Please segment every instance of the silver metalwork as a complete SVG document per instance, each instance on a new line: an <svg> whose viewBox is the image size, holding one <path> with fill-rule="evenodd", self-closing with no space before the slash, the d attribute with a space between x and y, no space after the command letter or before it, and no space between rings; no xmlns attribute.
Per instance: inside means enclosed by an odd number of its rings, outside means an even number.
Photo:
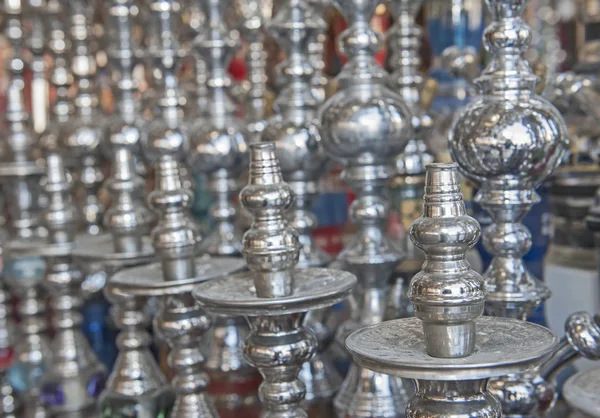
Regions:
<svg viewBox="0 0 600 418"><path fill-rule="evenodd" d="M400 319L369 326L355 332L346 339L346 346L358 364L377 372L415 379L417 390L408 403L405 416L412 418L435 416L493 418L502 416L500 403L486 391L487 379L525 370L538 365L554 348L558 340L550 331L540 326L513 319L488 317L482 317L485 288L483 278L471 269L466 259L466 251L475 244L480 232L477 222L467 215L457 177L457 164L432 164L427 167L425 200L423 214L411 227L411 238L427 255L421 271L410 284L409 296L415 305L416 318Z"/></svg>
<svg viewBox="0 0 600 418"><path fill-rule="evenodd" d="M25 7L25 13L23 17L29 20L30 25L29 48L31 55L30 67L32 71L31 90L31 115L33 131L38 134L44 132L47 127L47 119L49 99L48 88L48 84L46 78L46 67L44 57L46 45L46 26L47 0L25 0L23 3Z"/></svg>
<svg viewBox="0 0 600 418"><path fill-rule="evenodd" d="M353 275L340 271L324 269L305 269L293 270L298 260L300 246L296 235L286 222L283 211L292 204L293 192L283 181L273 143L250 144L250 164L249 183L240 194L241 203L255 216L252 227L244 236L244 254L251 272L234 275L218 281L209 281L197 286L193 293L196 300L210 311L218 314L246 316L251 326L251 332L244 345L244 353L249 362L259 369L264 379L259 391L263 406L262 416L305 417L306 413L300 408L307 388L297 376L303 362L310 360L316 348L315 337L302 324L307 310L327 307L339 302L349 295L356 282Z"/></svg>
<svg viewBox="0 0 600 418"><path fill-rule="evenodd" d="M280 66L282 87L274 103L277 115L270 119L262 135L262 141L275 142L276 148L275 154L280 164L283 177L294 193L295 198L288 215L289 225L297 231L300 245L299 261L295 268L323 267L329 263L330 257L314 243L311 235L316 223L316 217L311 210L314 198L318 192L317 184L326 167L327 161L322 149L320 135L317 128L316 111L321 102L314 96L312 86L314 70L308 54L309 46L326 27L325 23L306 0L294 0L281 5L269 25L269 30L285 51L286 59ZM328 311L309 311L304 325L314 331L318 341L318 347L314 357L302 365L300 377L306 385L306 401L311 408L328 408L331 400L341 383L341 378L325 352L332 340L332 332L323 323Z"/></svg>
<svg viewBox="0 0 600 418"><path fill-rule="evenodd" d="M100 158L100 144L105 135L105 122L98 110L98 99L95 89L96 60L91 48L92 24L90 15L92 11L86 1L81 0L69 1L69 11L71 22L71 36L73 55L71 59L72 71L77 89L75 100L75 114L64 127L59 138L60 146L66 150L67 163L73 170L75 185L75 200L81 213L80 219L82 228L86 233L94 235L101 232L101 225L104 208L102 201L98 197L98 192L104 180Z"/></svg>
<svg viewBox="0 0 600 418"><path fill-rule="evenodd" d="M265 24L271 16L266 14L270 11L265 0L236 0L235 3L239 17L241 21L240 27L241 33L247 43L247 48L245 59L247 70L247 86L244 101L244 116L247 124L245 136L248 143L260 141L261 135L267 124L267 118L271 112L272 98L272 93L267 86L267 74L266 70L268 54L264 47L265 35Z"/></svg>
<svg viewBox="0 0 600 418"><path fill-rule="evenodd" d="M22 414L21 403L10 381L9 376L11 369L15 364L15 354L16 350L15 343L17 342L16 331L9 292L7 292L3 284L0 288L0 357L1 361L0 370L0 417L5 418L16 418Z"/></svg>
<svg viewBox="0 0 600 418"><path fill-rule="evenodd" d="M407 258L398 265L395 272L397 276L390 293L393 294L389 309L389 318L409 317L410 304L403 293L407 288L412 276L418 272L424 259L422 252L413 246L408 234L409 225L414 219L415 210L420 204L424 187L425 166L433 161L435 157L429 152L428 144L433 133L433 118L427 113L437 89L437 83L432 79L426 79L420 71L421 61L420 56L422 29L415 21L416 15L424 2L420 0L389 1L387 6L397 21L387 33L388 66L393 70L388 79L388 86L399 93L410 108L413 116L412 121L415 135L410 140L400 155L395 158L396 170L391 183L391 199L394 209L399 213L400 221L404 227L404 235L400 241Z"/></svg>
<svg viewBox="0 0 600 418"><path fill-rule="evenodd" d="M202 0L201 5L207 19L208 28L200 32L194 41L195 49L208 67L208 76L207 83L209 102L208 110L190 127L191 143L191 151L188 159L190 168L193 172L206 174L209 191L213 194L215 201L209 212L215 224L212 230L201 245L201 251L208 254L231 255L241 254L241 237L234 224L236 210L231 201L232 196L238 189L238 179L246 164L247 155L246 140L240 121L236 119L234 105L228 95L228 87L232 84L226 69L239 44L225 25L223 15L229 4L229 0Z"/></svg>
<svg viewBox="0 0 600 418"><path fill-rule="evenodd" d="M7 101L5 113L6 127L5 135L0 144L0 179L7 206L7 242L3 243L3 247L13 240L36 240L44 231L40 221L41 191L39 186L43 171L39 164L39 152L24 101L24 85L23 74L24 66L22 45L23 35L21 1L3 3L4 29L13 51L12 58L7 61L7 68L11 77L6 93ZM42 418L44 410L39 403L40 377L50 360L48 342L44 334L47 327L45 316L45 303L40 287L45 267L44 262L38 257L21 257L9 254L7 249L3 248L3 280L21 298L17 308L21 317L22 331L16 336L16 329L6 329L9 335L2 335L3 349L14 349L14 361L9 370L2 372L2 406L8 415L15 413L15 395L20 396L25 403L25 409L20 411L25 417L34 416ZM0 310L6 317L10 308L5 293L0 305ZM9 347L9 337L14 339Z"/></svg>
<svg viewBox="0 0 600 418"><path fill-rule="evenodd" d="M155 330L170 344L169 364L175 373L172 384L177 397L170 417L185 418L217 416L216 411L206 392L209 381L207 374L203 370L204 356L202 350L202 337L210 324L209 319L193 300L189 292L199 282L224 276L243 268L243 261L235 258L195 258L198 252L199 236L197 227L187 213L193 197L191 191L183 186L180 166L174 156L182 155L184 143L179 140L172 142L168 139L174 137L178 139L184 137L175 129L165 129L163 139L155 138L151 145L156 148L146 152L159 158L155 168L155 189L148 198L151 205L159 215L159 222L152 232L152 244L160 263L125 269L114 275L110 282L111 286L118 288L121 293L130 296L150 297L157 296L162 297L161 307L154 321Z"/></svg>
<svg viewBox="0 0 600 418"><path fill-rule="evenodd" d="M330 78L325 74L326 65L325 61L326 45L328 38L327 23L316 28L313 32L307 48L308 57L313 70L310 83L313 95L321 104L331 95L333 90ZM317 0L308 0L308 3L312 8L317 16L324 18L328 8L332 6L332 2L328 0L323 1Z"/></svg>
<svg viewBox="0 0 600 418"><path fill-rule="evenodd" d="M476 82L480 94L456 114L451 130L449 142L453 157L459 164L463 172L480 186L476 199L491 215L494 223L486 229L483 238L485 247L494 257L490 266L484 275L489 295L486 302L486 311L490 314L524 319L541 303L550 296L550 291L526 269L521 257L528 252L531 245L531 233L520 223L527 212L539 199L535 189L557 166L569 142L565 123L556 109L547 101L533 92L537 79L521 56L529 43L532 34L521 17L527 1L517 0L504 1L488 0L488 5L494 20L484 33L484 40L492 55L491 61Z"/></svg>
<svg viewBox="0 0 600 418"><path fill-rule="evenodd" d="M80 329L83 318L78 311L84 302L80 295L83 276L74 264L71 255L77 227L77 212L71 201L71 178L64 168L62 157L56 142L48 140L44 145L46 153L46 178L44 187L49 203L44 215L44 222L48 231L47 242L27 242L13 241L9 250L15 254L43 256L47 261L47 268L44 283L52 294L51 307L54 313L53 320L55 335L51 345L52 359L42 378L41 385L41 399L51 416L56 415L63 417L88 417L95 409L95 401L104 385L106 374L104 367L99 363Z"/></svg>
<svg viewBox="0 0 600 418"><path fill-rule="evenodd" d="M403 257L402 252L383 234L383 225L387 217L388 203L383 194L392 171L392 159L401 152L412 135L411 115L403 99L385 86L389 75L374 61L373 56L380 48L380 39L368 23L380 1L341 0L336 2L338 8L345 16L349 26L340 37L340 49L348 57L348 61L337 78L339 89L320 109L320 131L325 152L332 158L345 164L342 177L357 194L349 210L351 220L357 227L356 236L338 257L336 261L341 267L356 274L359 279L359 285L355 293L357 307L350 322L339 330L338 337L342 341L349 332L361 326L380 322L383 318L387 299L387 287L391 274ZM353 364L334 402L337 415L343 417L382 416L395 416L403 410L406 399L404 390L395 379L363 369Z"/></svg>

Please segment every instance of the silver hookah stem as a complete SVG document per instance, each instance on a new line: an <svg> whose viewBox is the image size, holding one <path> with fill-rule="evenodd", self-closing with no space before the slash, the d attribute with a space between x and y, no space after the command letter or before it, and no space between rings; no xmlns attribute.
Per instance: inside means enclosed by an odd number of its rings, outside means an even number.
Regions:
<svg viewBox="0 0 600 418"><path fill-rule="evenodd" d="M485 289L483 278L471 268L465 257L468 250L473 247L479 238L480 228L476 220L467 215L459 184L455 163L428 165L426 180L423 210L423 215L412 223L410 234L412 242L425 253L426 257L421 271L415 275L411 281L408 295L414 306L415 314L422 322L426 351L431 356L439 358L460 358L472 355L475 350L475 320L484 313Z"/></svg>
<svg viewBox="0 0 600 418"><path fill-rule="evenodd" d="M487 314L525 319L536 307L550 296L549 289L526 269L522 257L531 248L531 234L521 221L532 206L540 200L534 189L555 169L568 145L567 129L561 116L552 105L534 92L537 79L521 55L529 44L531 33L521 16L528 1L518 0L503 1L487 0L493 21L484 34L484 41L492 56L491 61L476 82L480 95L456 114L450 134L449 143L453 157L459 164L463 172L481 187L475 199L491 214L494 223L484 231L483 241L486 248L494 257L484 276L489 294L486 304Z"/></svg>
<svg viewBox="0 0 600 418"><path fill-rule="evenodd" d="M159 118L149 125L149 135L152 136L152 130L156 128L160 131L165 123L171 129L175 128L183 121L182 98L177 76L177 72L182 52L179 42L176 24L182 8L178 0L152 0L149 4L149 19L146 37L148 44L147 54L151 60L156 81L161 81L155 85L156 101L150 104L157 109L152 113L157 113Z"/></svg>
<svg viewBox="0 0 600 418"><path fill-rule="evenodd" d="M36 163L39 156L35 138L24 103L24 82L22 76L24 65L21 45L23 37L21 2L4 2L3 8L4 30L13 50L13 56L8 62L8 70L11 76L7 92L7 106L5 112L6 134L0 146L0 172L3 192L7 201L9 242L31 240L37 238L42 231L40 223L40 181L43 171ZM14 361L10 370L2 371L1 404L7 416L18 413L42 418L44 411L39 402L40 385L39 376L49 360L49 348L44 333L47 327L45 315L45 302L39 286L43 276L44 264L39 258L11 255L6 247L3 256L3 281L21 298L17 307L21 318L21 332L16 336L17 328L10 328L10 322L6 322L10 309L5 292L0 302L0 310L3 314L2 327L8 334L2 336L3 350L8 338L13 339L10 349L14 349ZM25 401L25 409L17 412L15 402L16 393L12 389L17 387L21 389L20 397Z"/></svg>
<svg viewBox="0 0 600 418"><path fill-rule="evenodd" d="M320 102L313 94L311 84L314 71L308 55L308 46L326 26L322 18L317 15L309 3L303 0L293 0L283 3L269 25L269 30L282 47L287 59L281 64L282 88L274 103L277 115L270 119L262 135L263 141L276 143L276 156L280 164L283 177L296 196L288 213L288 224L297 232L300 245L299 261L295 268L323 267L329 263L330 257L316 245L312 238L312 232L317 223L316 217L311 211L313 200L318 191L317 183L320 176L324 173L327 161L320 144L321 140L316 124L316 112ZM327 316L327 311L309 311L304 324L315 333L318 339L318 350L311 360L303 364L300 376L307 388L306 399L308 404L316 408L328 408L329 402L341 384L341 378L324 353L332 339L332 332L323 323Z"/></svg>
<svg viewBox="0 0 600 418"><path fill-rule="evenodd" d="M72 418L86 417L96 409L96 399L104 386L106 375L105 369L98 361L81 331L82 316L79 310L84 302L80 294L83 276L73 263L71 253L77 229L77 212L71 200L71 179L64 166L57 144L49 142L45 144L46 160L46 178L44 187L49 199L49 203L44 215L44 219L48 232L47 244L42 251L47 258L47 268L45 283L52 295L51 304L55 334L51 347L53 355L52 362L42 378L41 398L51 415Z"/></svg>
<svg viewBox="0 0 600 418"><path fill-rule="evenodd" d="M359 283L355 296L358 305L352 319L338 331L338 338L343 341L348 332L361 325L374 324L383 320L387 295L386 288L393 270L403 258L401 251L384 236L383 226L387 218L388 206L385 191L392 169L392 158L401 152L412 135L411 115L403 99L386 87L388 73L375 62L373 57L380 47L380 39L368 23L380 1L343 0L335 3L350 25L340 37L340 48L349 59L336 79L340 89L320 109L320 130L324 149L330 157L344 163L342 178L356 192L356 199L349 208L350 219L357 227L356 236L337 258L336 263L357 275ZM337 414L346 417L379 416L393 416L402 412L406 398L404 392L395 379L363 369L353 364L334 402Z"/></svg>
<svg viewBox="0 0 600 418"><path fill-rule="evenodd" d="M210 215L215 224L212 230L202 243L200 252L212 255L239 255L241 250L241 237L235 226L236 209L231 200L233 195L238 189L238 179L247 163L246 140L240 121L235 116L235 107L228 94L231 80L227 72L228 65L238 47L238 40L232 36L232 31L225 26L224 13L230 4L230 0L201 0L200 4L207 18L207 28L199 33L194 42L195 49L208 67L207 85L209 101L209 106L206 111L190 129L191 141L191 149L188 160L192 172L206 174L209 191L213 194L215 201L210 209Z"/></svg>
<svg viewBox="0 0 600 418"><path fill-rule="evenodd" d="M29 39L29 46L32 56L30 67L33 75L31 83L31 100L32 106L31 113L34 132L41 134L46 128L49 99L48 94L48 84L46 80L44 55L46 44L45 36L46 32L45 18L47 11L47 7L46 0L26 0L26 12L25 17L29 18L31 25L31 31Z"/></svg>
<svg viewBox="0 0 600 418"><path fill-rule="evenodd" d="M167 341L171 348L167 361L175 374L171 383L177 396L170 418L217 417L218 415L206 392L209 382L208 375L203 371L204 355L202 351L201 338L210 326L210 319L198 306L189 292L178 294L166 295L154 323L155 329ZM155 189L148 197L149 203L159 215L159 221L152 233L153 246L161 263L165 282L185 281L196 276L196 265L195 260L199 238L197 227L190 218L187 211L192 202L193 196L191 192L183 187L177 162L168 158L161 158L156 165Z"/></svg>
<svg viewBox="0 0 600 418"><path fill-rule="evenodd" d="M312 357L316 349L316 340L310 331L302 326L306 311L333 305L348 296L356 282L354 276L348 273L324 269L293 269L298 260L300 245L294 230L287 223L284 211L292 205L293 191L284 182L275 154L275 145L271 143L256 143L250 145L250 159L249 184L240 192L240 202L254 215L251 229L244 234L243 252L250 271L230 276L221 280L205 282L195 288L194 297L210 311L219 314L246 315L252 329L244 345L244 353L249 362L258 368L264 379L258 392L264 406L261 416L287 418L307 416L302 407L306 389L298 374L302 364Z"/></svg>
<svg viewBox="0 0 600 418"><path fill-rule="evenodd" d="M260 142L261 135L267 124L266 120L271 111L272 99L272 93L267 86L268 79L266 70L268 55L264 44L266 36L265 31L265 23L271 17L264 15L270 13L268 1L262 0L236 0L238 14L241 19L240 31L247 44L247 50L245 56L245 62L247 69L247 80L248 88L244 100L244 116L247 123L246 130L247 143Z"/></svg>
<svg viewBox="0 0 600 418"><path fill-rule="evenodd" d="M413 394L406 408L406 416L412 418L439 416L447 418L471 417L476 418L498 418L502 416L501 404L486 389L488 378L534 367L556 346L557 338L545 328L515 319L483 317L485 293L484 279L471 268L465 254L476 242L480 232L478 222L467 215L457 176L457 164L446 164L431 164L427 166L425 199L423 215L413 223L410 233L415 244L425 252L426 258L422 269L411 282L409 296L415 305L416 318L399 319L364 328L352 334L345 343L356 361L370 369L399 377L415 379L417 391Z"/></svg>
<svg viewBox="0 0 600 418"><path fill-rule="evenodd" d="M68 164L74 168L75 192L76 202L81 214L81 228L88 234L95 235L100 233L104 206L98 195L99 190L104 180L104 176L100 164L100 145L105 135L106 124L98 109L99 101L95 90L96 60L91 48L92 34L91 10L88 2L81 0L71 0L69 4L70 25L73 56L71 57L72 71L77 89L75 100L75 113L68 126L68 131L59 138L61 146L67 150Z"/></svg>
<svg viewBox="0 0 600 418"><path fill-rule="evenodd" d="M313 71L310 84L312 88L313 94L319 103L323 103L329 96L332 90L329 77L325 74L326 65L325 61L326 49L326 44L328 39L327 24L325 23L316 30L313 35L311 40L308 45L308 55ZM314 0L309 0L308 2L318 16L324 19L326 10L333 4L330 0L324 1Z"/></svg>

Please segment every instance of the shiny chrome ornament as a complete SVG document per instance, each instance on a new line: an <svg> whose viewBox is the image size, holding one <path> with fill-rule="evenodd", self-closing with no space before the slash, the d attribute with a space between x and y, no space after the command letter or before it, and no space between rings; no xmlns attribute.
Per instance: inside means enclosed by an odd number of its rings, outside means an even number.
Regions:
<svg viewBox="0 0 600 418"><path fill-rule="evenodd" d="M326 101L320 109L320 132L324 150L332 158L345 164L341 177L354 190L356 197L349 210L350 218L357 228L356 236L337 258L336 265L355 274L360 281L355 293L356 307L351 320L338 331L338 339L343 341L349 332L361 326L381 322L387 304L388 286L392 272L405 255L383 234L383 226L387 218L388 202L383 196L392 171L392 159L401 152L413 134L410 111L400 96L386 86L388 73L375 62L373 57L381 47L377 33L369 26L369 21L379 3L375 0L342 0L335 3L349 25L340 37L340 50L349 58L337 78L339 91ZM395 379L363 369L353 364L334 402L337 415L343 417L395 416L403 411L407 397L404 390Z"/></svg>
<svg viewBox="0 0 600 418"><path fill-rule="evenodd" d="M158 157L155 169L155 189L148 197L149 203L159 215L159 220L151 235L154 250L160 262L122 270L112 277L109 284L123 294L132 297L161 297L161 305L154 322L155 329L171 347L168 361L175 374L171 383L176 394L175 404L169 416L173 418L216 417L217 413L206 392L209 382L208 376L203 370L204 359L202 337L210 325L210 320L192 299L190 291L199 282L228 275L243 268L243 261L235 258L197 258L199 239L197 227L187 213L193 198L192 192L183 186L182 175L179 164L174 157L183 154L181 141L169 142L168 136L151 144L156 147L145 152ZM166 130L164 134L169 135L174 131Z"/></svg>
<svg viewBox="0 0 600 418"><path fill-rule="evenodd" d="M228 65L238 47L238 40L232 36L232 32L226 26L223 18L225 10L231 4L230 0L201 0L202 9L207 17L207 28L201 31L194 41L194 47L206 64L208 69L207 85L209 101L208 107L196 122L190 127L191 145L188 161L192 172L206 174L208 190L213 194L215 201L210 209L210 215L215 224L212 230L201 245L201 252L213 255L239 255L241 250L241 236L235 225L236 209L231 200L233 195L238 189L238 180L245 167L247 157L246 140L242 126L235 114L235 106L228 95L228 89L231 85L231 80L227 72Z"/></svg>
<svg viewBox="0 0 600 418"><path fill-rule="evenodd" d="M312 358L316 348L316 340L312 333L302 326L306 311L331 306L347 297L356 283L354 275L340 271L324 269L294 269L299 257L300 244L294 230L289 227L283 212L292 204L293 194L291 188L284 183L279 165L275 156L275 145L271 143L250 144L250 164L249 183L240 194L241 203L253 214L254 221L250 230L244 235L243 250L250 272L233 275L217 281L208 281L197 286L193 293L197 301L208 310L216 314L247 316L252 330L244 345L244 353L248 361L259 369L263 377L259 392L263 405L262 416L295 417L307 417L301 405L306 392L305 384L297 377L302 364Z"/></svg>
<svg viewBox="0 0 600 418"><path fill-rule="evenodd" d="M311 210L314 198L318 192L317 184L320 176L324 173L327 161L322 149L320 135L317 127L316 112L320 102L314 95L311 86L314 69L308 55L308 46L327 26L306 0L294 0L282 4L269 25L269 30L285 51L286 59L280 66L282 87L274 103L277 115L269 119L262 136L263 141L276 143L275 155L280 164L283 177L294 193L295 198L289 211L288 218L289 225L297 232L300 245L299 261L295 268L323 267L329 263L330 257L314 243L311 235L316 223L316 217ZM318 338L317 352L311 360L303 364L300 376L307 386L306 400L310 408L322 410L321 414L331 415L330 402L341 383L341 378L331 361L324 352L332 341L332 331L327 329L323 322L326 318L328 311L310 311L304 325L311 329Z"/></svg>
<svg viewBox="0 0 600 418"><path fill-rule="evenodd" d="M489 294L486 303L487 314L525 319L536 307L550 296L550 292L545 285L528 272L521 257L531 248L531 234L521 222L526 213L540 199L534 190L557 166L568 144L567 128L560 114L549 102L534 93L537 79L521 55L530 43L531 33L521 17L527 1L517 0L504 1L488 0L488 5L494 20L484 33L484 41L492 56L490 63L475 82L479 92L455 117L450 133L449 143L453 157L466 175L481 187L475 199L491 214L494 223L486 229L483 237L484 245L494 257L484 276Z"/></svg>
<svg viewBox="0 0 600 418"><path fill-rule="evenodd" d="M326 46L328 39L327 24L323 24L314 30L310 38L307 49L310 64L313 68L310 85L311 85L313 95L321 104L333 93L333 86L330 79L325 72L326 66L325 60L326 50ZM325 18L328 8L332 7L332 2L329 0L308 0L307 2L312 8L315 14L323 19Z"/></svg>
<svg viewBox="0 0 600 418"><path fill-rule="evenodd" d="M46 176L44 187L49 202L44 214L44 222L48 232L47 240L29 241L12 241L8 250L16 256L43 256L46 260L46 275L43 282L51 293L51 306L53 313L54 338L51 344L52 361L48 363L41 381L40 398L50 416L73 417L85 417L95 412L97 398L105 384L106 372L104 368L98 361L81 331L82 316L78 310L82 307L81 286L84 277L74 263L72 255L77 227L77 211L71 201L71 177L66 171L56 142L47 137L48 141L43 144L46 152Z"/></svg>
<svg viewBox="0 0 600 418"><path fill-rule="evenodd" d="M466 251L475 244L480 232L477 222L467 215L458 182L456 164L432 164L427 166L425 199L423 216L414 222L411 228L411 238L427 255L421 271L410 284L409 296L415 305L416 318L393 320L359 329L347 338L346 345L355 361L367 368L378 372L415 380L417 390L408 403L405 416L413 418L424 418L433 416L487 418L498 418L502 416L500 403L485 388L490 377L501 376L535 367L554 349L557 339L550 331L540 326L514 319L482 317L485 288L483 278L471 269L466 259Z"/></svg>
<svg viewBox="0 0 600 418"><path fill-rule="evenodd" d="M71 23L70 29L73 55L71 58L72 72L77 89L75 100L75 113L68 123L58 139L61 147L66 150L65 155L66 162L73 170L75 185L75 200L81 213L80 219L82 223L81 228L87 233L93 235L100 233L104 206L98 195L99 190L104 180L101 164L100 145L105 135L106 124L98 108L99 102L95 89L96 59L91 47L92 29L91 15L93 11L87 1L80 0L70 1L68 7Z"/></svg>
<svg viewBox="0 0 600 418"><path fill-rule="evenodd" d="M47 127L49 94L48 83L46 79L46 72L47 68L44 56L46 45L47 23L52 24L51 20L47 19L48 5L48 0L20 0L16 3L23 3L25 13L23 17L28 21L25 27L29 27L28 45L31 54L30 67L32 72L31 89L31 116L33 131L38 134L44 132Z"/></svg>

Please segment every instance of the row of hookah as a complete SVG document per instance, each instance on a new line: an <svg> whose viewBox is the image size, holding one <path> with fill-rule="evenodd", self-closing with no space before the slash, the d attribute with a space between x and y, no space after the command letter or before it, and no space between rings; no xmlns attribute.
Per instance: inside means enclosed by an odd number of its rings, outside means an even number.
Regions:
<svg viewBox="0 0 600 418"><path fill-rule="evenodd" d="M217 202L212 212L218 223L215 235L202 240L214 255L234 255L241 251L231 223L236 214L229 198L237 188L232 184L242 171L246 143L240 121L235 127L235 107L224 92L230 82L224 68L236 45L223 20L223 2L202 2L209 30L199 33L193 43L208 70L207 97L198 89L198 107L211 116L185 132L181 127L181 93L175 74L180 52L172 18L179 4L169 1L152 1L150 11L162 33L148 47L164 85L155 97L156 116L145 129L137 127L135 85L130 71L136 55L126 28L135 6L126 1L111 2L110 13L118 21L119 47L108 51L119 64L119 123L108 124L114 175L108 182L114 201L107 213L109 235L83 238L73 246L75 216L68 204L68 178L61 167L60 144L67 137L47 132L42 141L46 154L46 239L12 239L6 249L11 255L44 256L48 261L46 280L54 289L53 307L57 318L56 354L40 388L30 391L33 400L43 401L56 414L84 414L101 388L102 371L78 331L80 298L76 290L83 280L72 259L99 262L116 270L149 262L157 254L163 270L151 264L122 271L108 281L107 292L116 307L118 322L125 328L119 339L122 358L107 384L103 405L113 408L152 393L152 408L167 408L169 392L162 377L147 351L149 339L144 330L143 298L167 296L154 323L172 347L170 362L176 374L172 384L177 394L174 416L206 416L212 410L203 393L208 383L198 342L209 322L190 295L191 287L211 277L221 277L242 267L233 261L197 258L194 228L181 215L191 199L184 186L188 177L178 164L188 154L191 171L206 170ZM320 103L310 86L314 71L305 60L309 36L323 31L323 23L306 2L294 1L280 9L269 24L286 48L287 59L279 72L282 87L275 105L279 115L264 123L263 140L273 139L283 174L297 198L291 224L301 231L299 242L290 247L285 234L272 255L259 246L271 232L279 238L285 229L280 218L282 208L291 204L289 197L270 195L282 179L273 166L273 148L254 146L246 206L255 216L256 226L243 248L257 288L255 295L241 295L247 275L205 282L193 294L201 304L214 313L254 317L246 355L266 379L259 392L265 409L294 417L306 389L294 375L311 356L299 346L312 338L305 336L288 344L296 357L284 360L286 373L269 373L269 368L279 366L250 348L267 344L282 349L290 338L289 315L309 306L324 308L348 293L352 280L340 273L327 303L306 303L320 290L301 288L285 274L297 259L323 266L325 260L310 244L310 228L315 222L306 209L323 164L313 153L320 140L327 154L345 163L343 178L357 193L349 213L357 228L357 235L335 262L359 277L352 320L341 329L340 339L361 326L374 325L385 319L386 289L390 275L402 259L401 251L382 234L388 208L382 193L392 173L392 160L424 125L420 114L418 45L419 31L413 21L420 2L395 2L401 47L392 78L373 59L381 44L368 22L378 3L347 1L338 2L350 25L341 38L342 52L349 58L337 80L340 89L319 109L319 125L312 123ZM531 239L519 221L535 200L534 186L552 171L568 141L561 118L551 105L531 92L536 80L520 56L531 35L520 18L525 2L515 1L489 3L494 19L484 38L494 57L478 82L482 95L457 116L450 144L455 158L468 175L481 183L480 200L490 210L496 222L483 238L496 257L485 275L489 314L523 318L549 294L527 272L521 260ZM352 366L335 400L338 416L367 416L403 413L408 397L404 382L379 372L391 369L373 366L373 361ZM152 222L141 204L135 151L141 144L156 169L156 191L149 198L162 217L150 240L142 238ZM23 147L23 135L14 135L6 172L7 183L30 181L37 186L43 173L30 155L33 140ZM89 88L92 65L84 45L79 45L76 76L81 88L80 113L90 115L94 100ZM9 90L10 132L26 128L21 84ZM555 367L568 357L586 353L569 337L553 357ZM29 315L31 333L38 344L43 330L41 304L34 299L35 311ZM525 112L538 129L519 131L528 141L515 141L510 133ZM552 337L542 334L527 364L548 354ZM518 321L507 321L503 332L515 332L521 341L531 330ZM577 330L594 328L595 324L584 315L577 317ZM85 27L85 14L75 8L73 21ZM506 382L522 382L523 376L505 380L495 394L508 391ZM431 374L396 374L402 377L431 380ZM8 220L16 225L15 216L31 215L30 210L20 208ZM278 230L268 229L268 216L276 216ZM499 367L494 377L520 369ZM62 88L69 80L58 73L55 80ZM11 9L12 23L17 25L20 10ZM258 68L251 80L265 84ZM87 30L74 30L74 45ZM11 203L30 204L32 200L8 198ZM400 164L408 170L413 162L405 156ZM458 311L474 302L455 301ZM138 363L145 373L127 374ZM102 142L85 134L86 145ZM19 74L20 63L12 60L13 74ZM280 316L269 316L268 309L281 309ZM321 312L310 314L316 328ZM183 148L189 134L191 147L189 152ZM436 248L421 244L427 255ZM470 349L450 357L470 356ZM506 407L514 397L500 397ZM73 342L77 350L60 350ZM81 170L74 177L83 185ZM434 315L423 308L417 315ZM427 389L413 396L428 397ZM474 316L465 320L470 330ZM260 198L269 203L261 209ZM418 139L412 143L420 153ZM460 395L453 402L461 405Z"/></svg>

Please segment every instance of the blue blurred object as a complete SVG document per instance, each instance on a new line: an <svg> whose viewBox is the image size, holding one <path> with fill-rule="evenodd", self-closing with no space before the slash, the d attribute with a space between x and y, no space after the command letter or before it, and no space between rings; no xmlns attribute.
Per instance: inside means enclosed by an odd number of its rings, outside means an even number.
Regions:
<svg viewBox="0 0 600 418"><path fill-rule="evenodd" d="M527 269L536 277L543 281L544 276L543 265L544 258L550 244L551 218L549 195L549 186L543 185L537 189L537 193L540 195L541 201L530 210L522 222L531 231L533 244L531 250L523 257ZM480 223L482 230L491 224L491 219L488 213L477 203L473 202L473 215ZM489 266L492 256L485 250L481 238L477 244L485 270ZM545 325L544 305L541 305L528 320L541 325Z"/></svg>
<svg viewBox="0 0 600 418"><path fill-rule="evenodd" d="M315 200L313 210L317 218L319 228L330 226L343 225L347 223L348 194L344 191L335 192L331 192L321 193Z"/></svg>
<svg viewBox="0 0 600 418"><path fill-rule="evenodd" d="M93 350L102 364L104 364L108 371L111 371L117 356L118 352L116 345L116 338L118 331L112 324L109 312L110 304L104 297L102 292L98 292L87 300L82 311L84 322L83 320L82 330L89 342Z"/></svg>

